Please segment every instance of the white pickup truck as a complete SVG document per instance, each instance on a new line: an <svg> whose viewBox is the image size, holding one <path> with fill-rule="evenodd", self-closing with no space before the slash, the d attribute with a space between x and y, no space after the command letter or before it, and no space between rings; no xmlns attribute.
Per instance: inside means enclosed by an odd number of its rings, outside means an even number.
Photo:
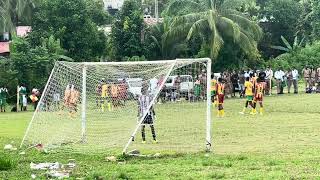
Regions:
<svg viewBox="0 0 320 180"><path fill-rule="evenodd" d="M194 87L194 83L193 79L191 75L180 75L180 79L181 81L179 89L181 94L186 94L192 91ZM176 87L174 85L176 81L178 76L169 76L165 84L165 88L169 90L172 89L176 89Z"/></svg>

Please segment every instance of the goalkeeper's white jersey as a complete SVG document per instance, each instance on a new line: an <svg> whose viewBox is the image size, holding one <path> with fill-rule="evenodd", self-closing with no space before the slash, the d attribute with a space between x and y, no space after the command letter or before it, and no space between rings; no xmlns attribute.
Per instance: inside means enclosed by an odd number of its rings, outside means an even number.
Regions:
<svg viewBox="0 0 320 180"><path fill-rule="evenodd" d="M152 98L148 95L141 95L140 97L139 95L138 101L139 105L138 103L139 107L139 116L141 116L145 114L146 113L148 114L146 115L151 115L151 113L150 109L148 109L150 105Z"/></svg>

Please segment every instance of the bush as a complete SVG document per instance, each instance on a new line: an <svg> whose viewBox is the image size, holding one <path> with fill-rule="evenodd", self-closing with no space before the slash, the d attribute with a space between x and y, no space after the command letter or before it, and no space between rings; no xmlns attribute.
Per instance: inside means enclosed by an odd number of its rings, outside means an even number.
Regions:
<svg viewBox="0 0 320 180"><path fill-rule="evenodd" d="M279 67L281 67L285 69L292 68L294 67L300 71L307 65L316 68L320 67L320 41L317 41L311 45L307 45L305 48L289 53L283 54L272 60L270 65L274 68L276 69Z"/></svg>

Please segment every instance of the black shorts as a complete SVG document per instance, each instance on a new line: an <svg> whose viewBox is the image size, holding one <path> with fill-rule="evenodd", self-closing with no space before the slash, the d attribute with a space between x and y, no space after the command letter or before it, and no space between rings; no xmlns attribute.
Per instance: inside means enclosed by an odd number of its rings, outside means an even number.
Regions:
<svg viewBox="0 0 320 180"><path fill-rule="evenodd" d="M150 115L146 115L146 116L143 121L142 124L153 124L153 117Z"/></svg>

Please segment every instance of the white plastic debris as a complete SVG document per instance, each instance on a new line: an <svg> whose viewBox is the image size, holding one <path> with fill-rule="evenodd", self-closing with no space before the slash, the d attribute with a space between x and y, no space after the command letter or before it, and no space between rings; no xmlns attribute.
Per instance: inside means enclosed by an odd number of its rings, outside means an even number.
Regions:
<svg viewBox="0 0 320 180"><path fill-rule="evenodd" d="M10 144L8 144L4 146L4 150L12 150L13 148L14 147Z"/></svg>
<svg viewBox="0 0 320 180"><path fill-rule="evenodd" d="M33 173L31 176L32 179L35 179L36 177L35 173L34 175Z"/></svg>
<svg viewBox="0 0 320 180"><path fill-rule="evenodd" d="M106 158L107 161L116 162L117 160L118 159L114 156L110 156Z"/></svg>
<svg viewBox="0 0 320 180"><path fill-rule="evenodd" d="M160 157L162 155L159 153L157 153L152 156L156 157Z"/></svg>
<svg viewBox="0 0 320 180"><path fill-rule="evenodd" d="M54 163L43 163L35 164L31 162L30 164L30 168L34 170L44 170L51 169L49 170L59 169L61 166L58 162Z"/></svg>
<svg viewBox="0 0 320 180"><path fill-rule="evenodd" d="M18 154L22 155L25 155L26 153L23 151Z"/></svg>
<svg viewBox="0 0 320 180"><path fill-rule="evenodd" d="M69 178L70 176L68 172L58 171L52 170L54 171L51 171L47 173L48 177L53 178L63 179L64 178Z"/></svg>

